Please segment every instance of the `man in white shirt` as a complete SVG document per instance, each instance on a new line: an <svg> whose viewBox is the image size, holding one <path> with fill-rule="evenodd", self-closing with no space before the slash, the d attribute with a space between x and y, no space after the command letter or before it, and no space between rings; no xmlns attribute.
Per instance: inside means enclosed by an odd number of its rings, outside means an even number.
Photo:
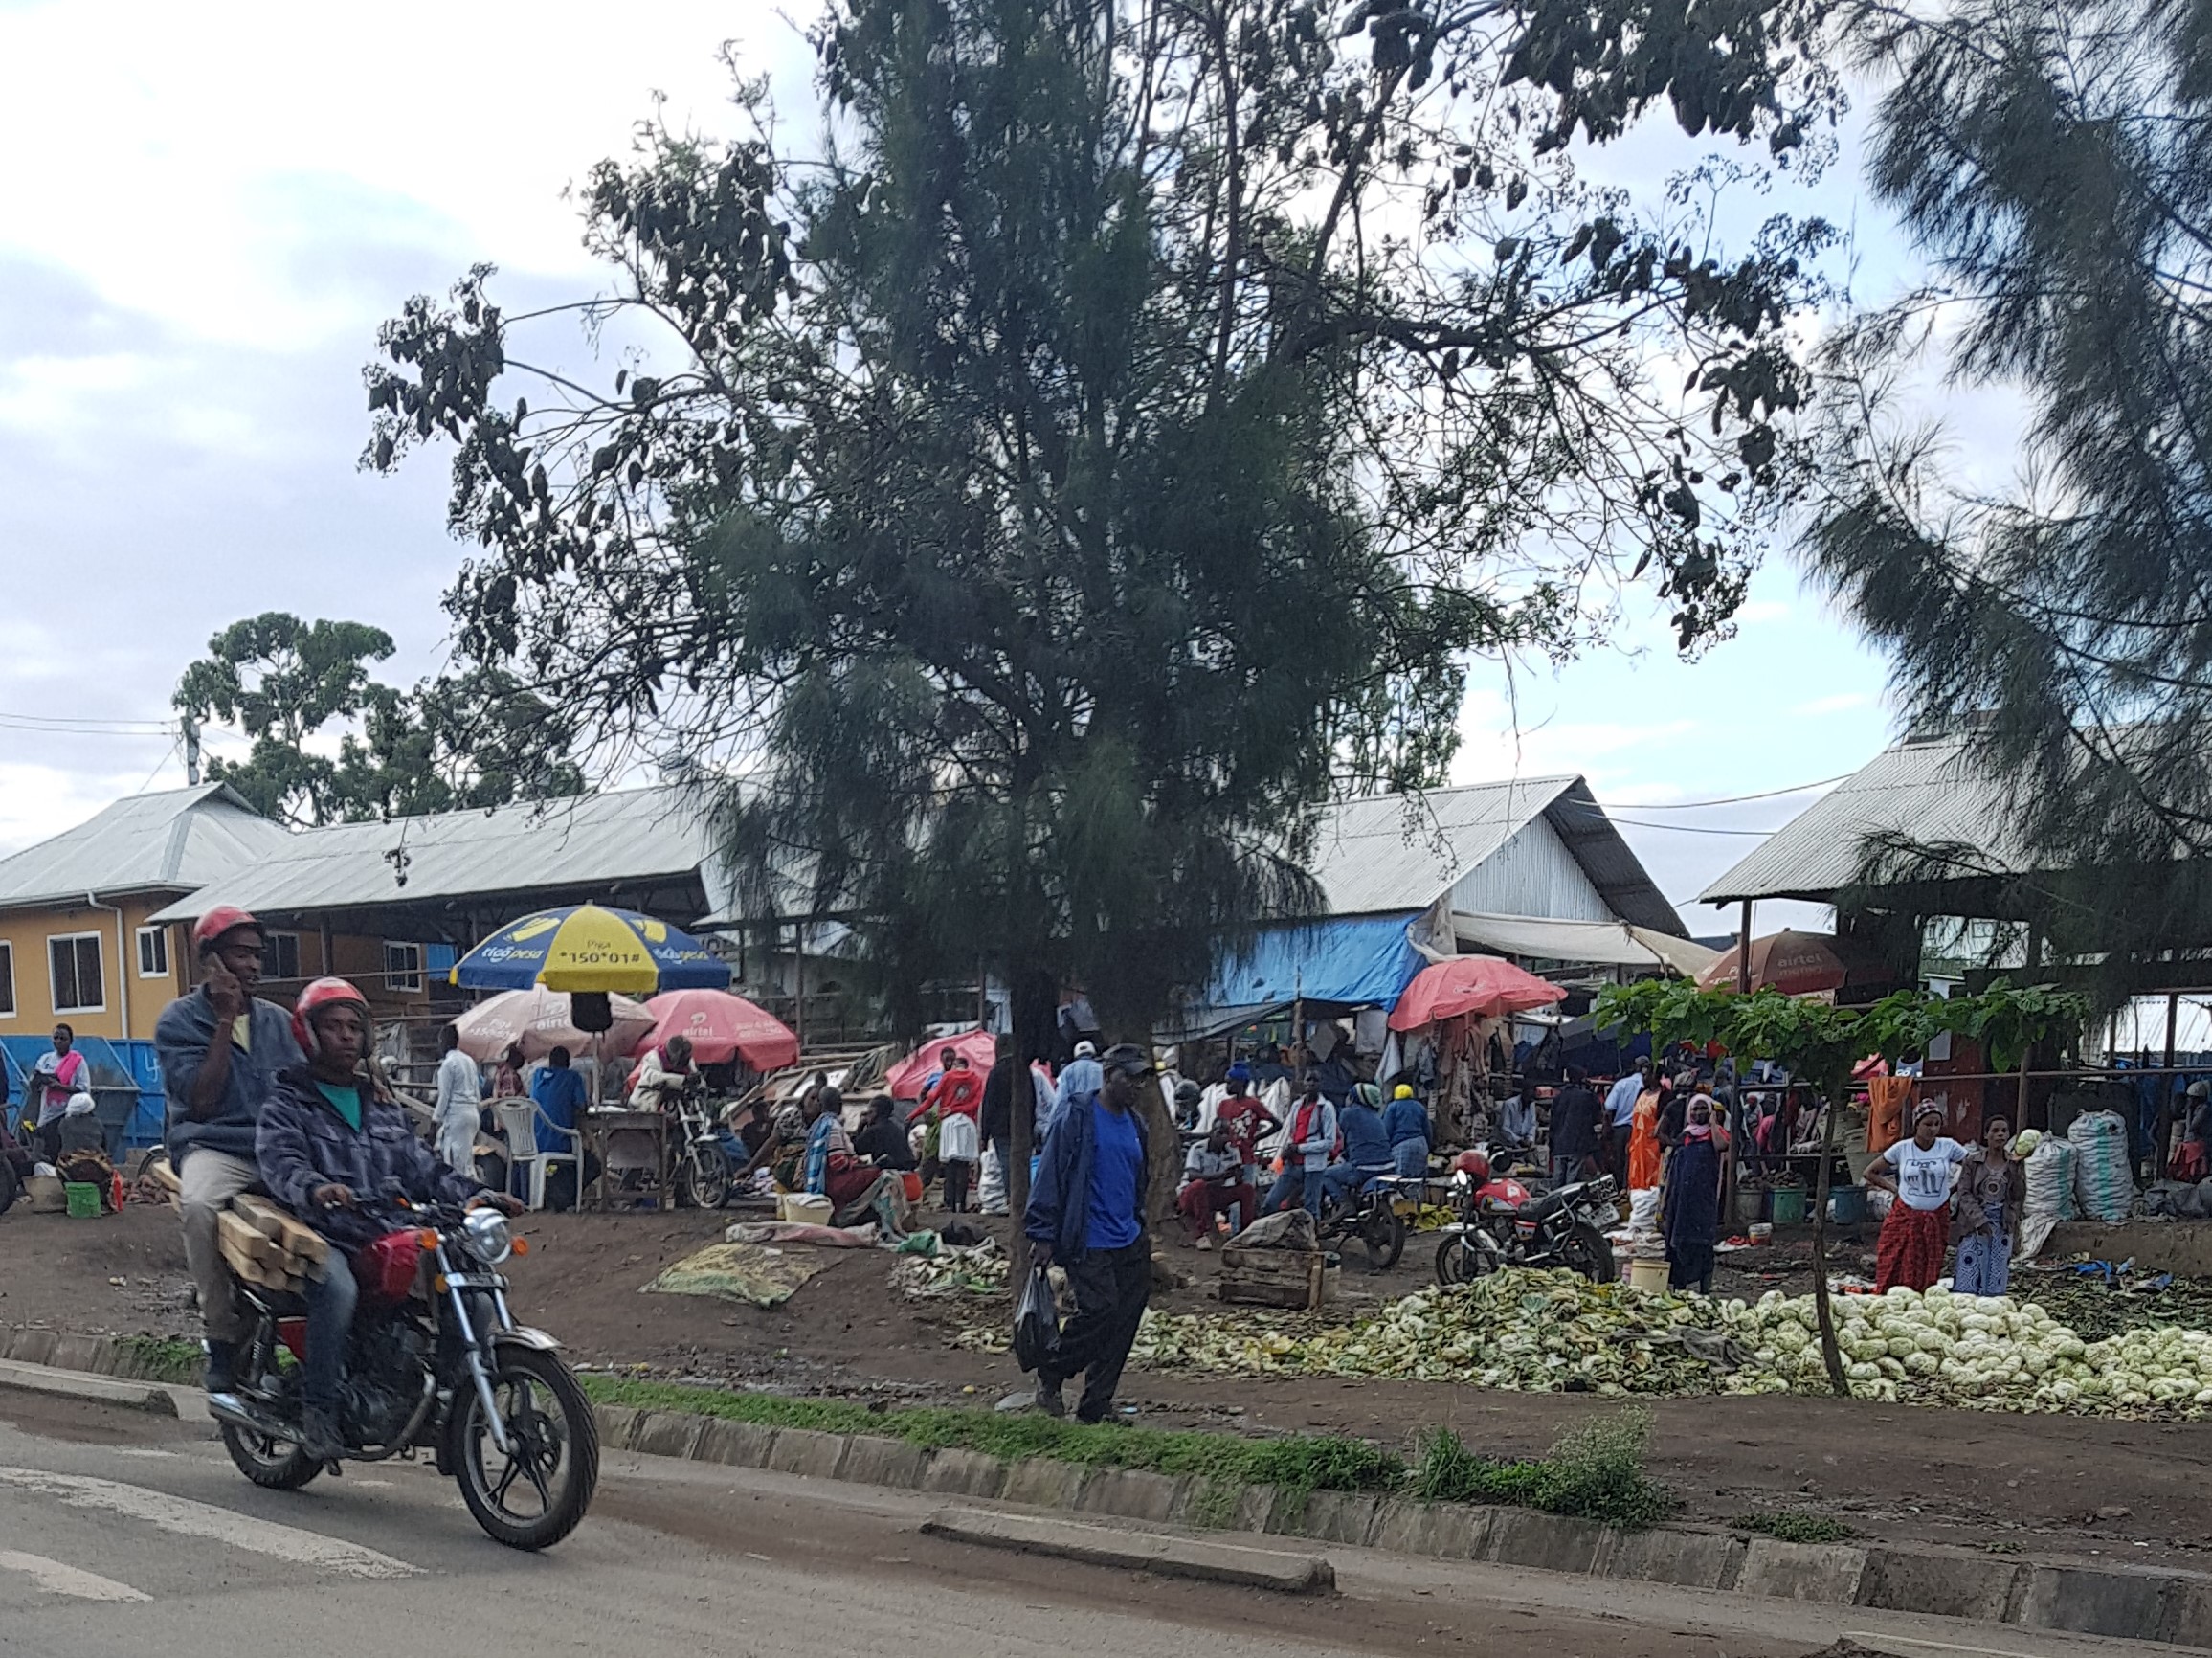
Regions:
<svg viewBox="0 0 2212 1658"><path fill-rule="evenodd" d="M435 1118L438 1157L452 1169L473 1178L475 1175L475 1140L478 1130L482 1090L480 1074L474 1059L460 1049L458 1026L448 1022L439 1033L442 1052L436 1078Z"/></svg>
<svg viewBox="0 0 2212 1658"><path fill-rule="evenodd" d="M1199 1250L1210 1250L1217 1219L1233 1211L1247 1218L1255 1213L1256 1196L1253 1187L1245 1182L1241 1153L1231 1144L1229 1124L1216 1123L1204 1139L1193 1144L1185 1158L1185 1180L1177 1194L1177 1207L1186 1227L1188 1241Z"/></svg>

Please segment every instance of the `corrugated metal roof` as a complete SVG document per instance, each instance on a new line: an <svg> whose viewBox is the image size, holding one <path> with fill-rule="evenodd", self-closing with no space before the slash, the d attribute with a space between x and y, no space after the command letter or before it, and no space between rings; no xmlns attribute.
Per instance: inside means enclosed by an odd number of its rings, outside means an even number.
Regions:
<svg viewBox="0 0 2212 1658"><path fill-rule="evenodd" d="M1350 801L1332 809L1318 831L1310 869L1323 888L1330 914L1350 915L1426 908L1538 818L1546 817L1618 917L1638 925L1680 936L1682 922L1578 775L1510 780Z"/></svg>
<svg viewBox="0 0 2212 1658"><path fill-rule="evenodd" d="M254 860L277 854L293 839L282 827L257 815L227 785L212 784L138 795L113 802L83 823L0 861L0 907L16 907L100 893L190 889Z"/></svg>
<svg viewBox="0 0 2212 1658"><path fill-rule="evenodd" d="M189 920L220 904L278 914L553 888L604 888L618 883L695 875L708 857L712 838L698 795L682 788L655 788L366 823L336 825L280 836L280 845L230 871L159 913L158 920ZM400 885L394 854L405 853L405 885Z"/></svg>
<svg viewBox="0 0 2212 1658"><path fill-rule="evenodd" d="M1968 758L1962 738L1908 739L1887 750L1769 838L1701 893L1700 902L1720 903L1785 896L1825 903L1858 879L1865 841L1881 833L1907 834L1924 844L1968 844L2000 868L2023 868L2027 861L2011 830L2003 785Z"/></svg>

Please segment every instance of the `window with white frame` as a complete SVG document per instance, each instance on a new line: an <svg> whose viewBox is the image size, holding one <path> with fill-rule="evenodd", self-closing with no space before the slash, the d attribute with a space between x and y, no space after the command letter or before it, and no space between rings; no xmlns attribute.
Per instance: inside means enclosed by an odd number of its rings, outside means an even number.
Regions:
<svg viewBox="0 0 2212 1658"><path fill-rule="evenodd" d="M262 974L265 978L279 981L292 981L301 978L299 935L292 933L265 932L264 939Z"/></svg>
<svg viewBox="0 0 2212 1658"><path fill-rule="evenodd" d="M385 983L388 990L397 992L419 992L423 990L423 950L419 943L388 942L384 946L385 967Z"/></svg>
<svg viewBox="0 0 2212 1658"><path fill-rule="evenodd" d="M0 1018L13 1018L17 1011L13 979L13 945L9 942L0 940Z"/></svg>
<svg viewBox="0 0 2212 1658"><path fill-rule="evenodd" d="M138 929L136 934L139 975L149 978L165 978L169 975L168 934L166 926L150 926Z"/></svg>
<svg viewBox="0 0 2212 1658"><path fill-rule="evenodd" d="M105 1011L101 934L95 931L48 937L53 1011L57 1015Z"/></svg>

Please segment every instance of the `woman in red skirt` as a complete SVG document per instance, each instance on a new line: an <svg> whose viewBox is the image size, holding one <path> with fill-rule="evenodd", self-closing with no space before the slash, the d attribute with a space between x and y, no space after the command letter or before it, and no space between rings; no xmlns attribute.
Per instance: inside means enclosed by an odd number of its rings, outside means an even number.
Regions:
<svg viewBox="0 0 2212 1658"><path fill-rule="evenodd" d="M1878 1241L1876 1293L1899 1285L1922 1291L1933 1286L1941 1274L1949 1241L1949 1207L1956 1167L1971 1154L1968 1148L1941 1133L1945 1112L1933 1104L1922 1104L1914 1113L1912 1138L1894 1143L1876 1157L1864 1174L1866 1183L1891 1192L1894 1198Z"/></svg>

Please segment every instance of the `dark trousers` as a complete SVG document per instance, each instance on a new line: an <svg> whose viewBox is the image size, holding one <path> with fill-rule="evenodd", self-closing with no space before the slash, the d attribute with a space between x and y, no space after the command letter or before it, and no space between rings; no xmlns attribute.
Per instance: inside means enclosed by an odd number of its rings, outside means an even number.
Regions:
<svg viewBox="0 0 2212 1658"><path fill-rule="evenodd" d="M306 1355L303 1370L302 1397L306 1405L327 1411L335 1406L351 1321L357 1301L357 1286L345 1251L333 1246L324 1265L324 1277L307 1282L303 1292L307 1307Z"/></svg>
<svg viewBox="0 0 2212 1658"><path fill-rule="evenodd" d="M1610 1125L1607 1131L1607 1159L1609 1170L1625 1188L1627 1178L1628 1148L1633 1130L1632 1122Z"/></svg>
<svg viewBox="0 0 2212 1658"><path fill-rule="evenodd" d="M962 1212L966 1210L972 1176L975 1169L974 1163L958 1159L946 1159L943 1164L943 1184L944 1205L948 1211Z"/></svg>
<svg viewBox="0 0 2212 1658"><path fill-rule="evenodd" d="M1078 1310L1062 1326L1058 1350L1045 1379L1057 1385L1081 1373L1086 1373L1085 1388L1074 1413L1079 1420L1096 1423L1106 1416L1149 1298L1152 1271L1149 1240L1142 1238L1119 1249L1086 1250L1075 1259L1062 1263Z"/></svg>

